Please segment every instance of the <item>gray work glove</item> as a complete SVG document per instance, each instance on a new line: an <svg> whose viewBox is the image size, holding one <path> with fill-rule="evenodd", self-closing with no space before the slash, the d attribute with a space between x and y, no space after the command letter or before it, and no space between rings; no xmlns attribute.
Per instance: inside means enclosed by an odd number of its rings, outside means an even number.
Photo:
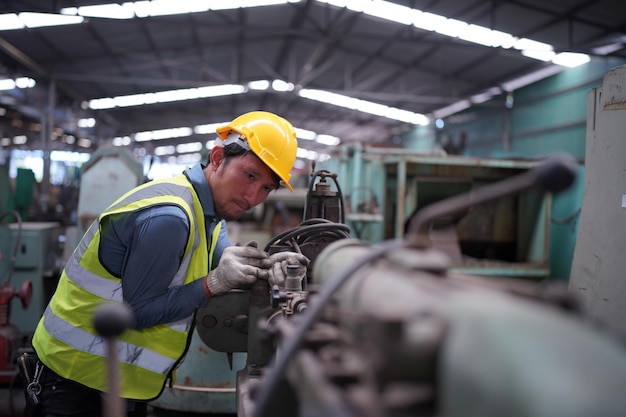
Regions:
<svg viewBox="0 0 626 417"><path fill-rule="evenodd" d="M217 267L207 275L205 283L207 296L217 295L238 287L242 285L253 284L258 278L265 279L269 278L269 269L272 265L267 253L257 248L257 242L253 241L243 246L231 246L226 248L223 253Z"/></svg>
<svg viewBox="0 0 626 417"><path fill-rule="evenodd" d="M279 252L269 256L272 265L269 273L269 277L268 281L270 286L277 285L282 288L284 287L288 272L287 271L287 265L299 265L298 277L301 281L305 277L309 263L309 259L305 256L299 253L293 252Z"/></svg>

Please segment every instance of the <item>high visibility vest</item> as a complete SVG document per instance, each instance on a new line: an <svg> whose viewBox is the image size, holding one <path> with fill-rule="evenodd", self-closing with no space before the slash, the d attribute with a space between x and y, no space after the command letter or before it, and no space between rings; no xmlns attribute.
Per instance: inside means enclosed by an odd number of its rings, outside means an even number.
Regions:
<svg viewBox="0 0 626 417"><path fill-rule="evenodd" d="M36 329L32 343L41 361L61 376L103 392L107 391L106 358L107 354L105 340L95 332L93 325L94 312L103 301L123 302L121 280L109 273L99 261L100 223L107 216L119 213L136 211L156 204L175 204L186 212L189 221L190 233L181 264L169 286L183 285L205 277L211 268L210 264L220 231L221 222L217 223L211 237L210 253L208 245L202 206L191 184L183 174L170 179L151 181L130 191L115 202L92 224L68 261L61 275L57 288ZM190 340L194 314L184 319L139 330L130 329L119 337L117 343L120 395L126 399L149 400L159 396L169 375L183 358Z"/></svg>

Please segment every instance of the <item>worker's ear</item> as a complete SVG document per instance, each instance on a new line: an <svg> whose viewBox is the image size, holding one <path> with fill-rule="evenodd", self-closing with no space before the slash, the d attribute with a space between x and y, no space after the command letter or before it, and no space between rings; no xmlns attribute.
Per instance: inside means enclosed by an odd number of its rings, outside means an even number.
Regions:
<svg viewBox="0 0 626 417"><path fill-rule="evenodd" d="M215 146L211 149L210 156L210 165L214 167L214 169L216 169L223 163L224 157L224 148L219 146Z"/></svg>

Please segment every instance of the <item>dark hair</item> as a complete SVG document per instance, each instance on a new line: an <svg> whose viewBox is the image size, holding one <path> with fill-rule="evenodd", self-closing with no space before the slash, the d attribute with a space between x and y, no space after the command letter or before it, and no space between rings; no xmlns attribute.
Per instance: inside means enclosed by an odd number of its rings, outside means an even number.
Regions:
<svg viewBox="0 0 626 417"><path fill-rule="evenodd" d="M256 158L262 162L258 156L252 152L245 149L239 145L235 143L230 144L225 146L223 155L224 157L224 164L227 165L231 159L242 156L248 153ZM279 176L273 171L271 171L273 179L276 184L276 188L279 188L281 181ZM209 163L210 165L210 158Z"/></svg>

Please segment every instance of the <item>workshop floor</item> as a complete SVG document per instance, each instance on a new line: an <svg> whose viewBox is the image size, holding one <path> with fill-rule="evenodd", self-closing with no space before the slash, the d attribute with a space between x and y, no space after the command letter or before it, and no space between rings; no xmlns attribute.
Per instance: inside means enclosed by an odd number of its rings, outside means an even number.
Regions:
<svg viewBox="0 0 626 417"><path fill-rule="evenodd" d="M21 417L25 405L23 393L19 387L2 386L0 389L0 417ZM207 414L172 411L150 407L148 409L148 417L189 417L200 416L207 417ZM235 414L210 414L210 417L235 417Z"/></svg>

